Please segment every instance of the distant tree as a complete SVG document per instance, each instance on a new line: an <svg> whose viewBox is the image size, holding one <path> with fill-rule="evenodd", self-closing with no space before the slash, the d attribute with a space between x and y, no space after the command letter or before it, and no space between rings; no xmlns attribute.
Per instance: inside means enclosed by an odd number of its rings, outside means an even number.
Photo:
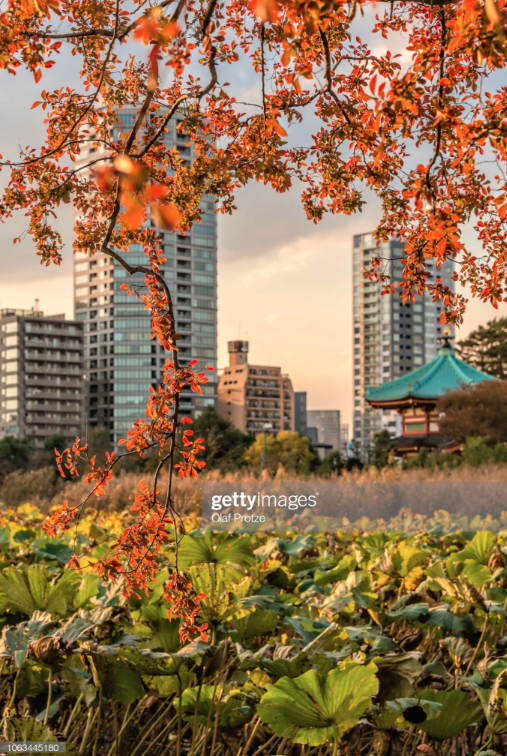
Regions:
<svg viewBox="0 0 507 756"><path fill-rule="evenodd" d="M46 450L54 453L55 449L61 453L68 445L63 434L57 433L48 437L44 440L43 447Z"/></svg>
<svg viewBox="0 0 507 756"><path fill-rule="evenodd" d="M281 464L285 469L294 471L298 473L305 473L315 470L319 465L319 459L309 438L294 432L282 431L276 435L266 434L266 468L274 473ZM264 446L264 434L259 434L244 456L245 461L256 469L260 468Z"/></svg>
<svg viewBox="0 0 507 756"><path fill-rule="evenodd" d="M468 438L479 437L487 438L489 445L507 441L507 381L484 381L478 384L465 386L461 389L444 394L437 403L436 411L440 416L439 420L440 432L458 443L464 443Z"/></svg>
<svg viewBox="0 0 507 756"><path fill-rule="evenodd" d="M34 454L33 460L35 467L44 468L52 467L56 473L57 469L55 451L56 449L60 454L69 446L63 434L59 433L55 433L48 437L44 440L42 449ZM66 477L70 478L70 474Z"/></svg>
<svg viewBox="0 0 507 756"><path fill-rule="evenodd" d="M374 441L369 454L369 463L378 468L386 467L389 463L391 451L396 449L396 447L389 432L384 429L374 435Z"/></svg>
<svg viewBox="0 0 507 756"><path fill-rule="evenodd" d="M463 461L467 464L473 467L478 467L483 464L490 463L505 464L507 461L507 448L503 443L499 442L493 446L489 442L489 438L479 437L468 438L465 443L462 452Z"/></svg>
<svg viewBox="0 0 507 756"><path fill-rule="evenodd" d="M424 447L419 449L417 453L403 462L402 469L407 470L413 469L428 468L433 469L436 463L436 454L431 452L426 448Z"/></svg>
<svg viewBox="0 0 507 756"><path fill-rule="evenodd" d="M244 433L233 426L231 422L217 413L213 407L207 407L193 422L194 437L200 437L204 439L205 450L198 457L206 462L206 469L219 468L223 471L236 469L244 465L243 455L255 440L253 435Z"/></svg>
<svg viewBox="0 0 507 756"><path fill-rule="evenodd" d="M107 452L111 453L114 450L110 440L109 430L100 424L96 426L93 426L88 429L87 438L89 446L89 452L90 456L97 456L98 464L104 465L105 461L105 453Z"/></svg>
<svg viewBox="0 0 507 756"><path fill-rule="evenodd" d="M32 451L32 446L27 438L23 438L19 439L13 436L6 436L0 440L0 473L8 473L18 469L23 469L27 467L29 462Z"/></svg>
<svg viewBox="0 0 507 756"><path fill-rule="evenodd" d="M353 456L355 457L350 457L345 461L344 468L346 471L350 472L354 470L360 470L364 468L364 463L359 456Z"/></svg>
<svg viewBox="0 0 507 756"><path fill-rule="evenodd" d="M470 333L466 339L460 341L457 346L457 353L467 363L493 376L503 380L507 377L507 316L487 322L485 326L481 325L475 330Z"/></svg>
<svg viewBox="0 0 507 756"><path fill-rule="evenodd" d="M333 473L340 474L344 467L344 463L339 451L334 450L322 460L318 468L318 474L325 476Z"/></svg>

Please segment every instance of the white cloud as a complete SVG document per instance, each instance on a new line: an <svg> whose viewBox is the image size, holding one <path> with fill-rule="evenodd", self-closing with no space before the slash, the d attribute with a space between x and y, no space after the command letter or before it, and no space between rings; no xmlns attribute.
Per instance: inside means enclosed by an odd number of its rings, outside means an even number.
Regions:
<svg viewBox="0 0 507 756"><path fill-rule="evenodd" d="M256 265L243 277L243 284L249 284L259 280L269 280L293 272L299 272L309 267L322 252L324 248L329 248L329 240L325 238L300 238L292 241L290 245L285 245L272 251L269 256L257 261ZM274 312L271 317L277 317Z"/></svg>

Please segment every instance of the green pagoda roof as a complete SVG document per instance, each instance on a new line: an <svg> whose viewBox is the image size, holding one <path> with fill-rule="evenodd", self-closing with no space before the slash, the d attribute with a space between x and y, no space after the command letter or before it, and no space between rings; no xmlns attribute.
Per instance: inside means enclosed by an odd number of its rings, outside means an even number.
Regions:
<svg viewBox="0 0 507 756"><path fill-rule="evenodd" d="M487 380L495 380L495 378L471 366L456 356L455 351L447 342L439 351L437 357L421 367L399 378L377 387L367 390L365 398L372 406L388 404L393 406L398 402L405 404L418 403L409 400L419 400L423 403L428 403L439 398L445 392L458 389L468 384L475 384Z"/></svg>

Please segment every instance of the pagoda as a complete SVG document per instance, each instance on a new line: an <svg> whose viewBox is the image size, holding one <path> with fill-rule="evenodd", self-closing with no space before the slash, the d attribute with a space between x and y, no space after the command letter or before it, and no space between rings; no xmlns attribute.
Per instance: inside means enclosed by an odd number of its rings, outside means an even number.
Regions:
<svg viewBox="0 0 507 756"><path fill-rule="evenodd" d="M435 410L438 399L445 393L462 388L466 385L475 384L495 378L471 366L456 356L449 333L439 340L441 345L436 358L406 375L377 387L367 390L365 398L371 407L386 410L398 410L402 419L402 435L393 439L396 456L410 457L421 449L459 451L459 446L440 434L438 416Z"/></svg>

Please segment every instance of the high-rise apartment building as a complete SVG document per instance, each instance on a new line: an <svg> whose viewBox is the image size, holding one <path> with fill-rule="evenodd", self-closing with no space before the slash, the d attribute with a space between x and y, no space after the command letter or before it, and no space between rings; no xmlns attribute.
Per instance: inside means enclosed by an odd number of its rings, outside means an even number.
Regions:
<svg viewBox="0 0 507 756"><path fill-rule="evenodd" d="M143 284L144 275L129 276L118 263L103 255L91 256L76 255L74 270L75 294L75 316L85 327L85 356L89 387L87 412L90 424L108 427L113 445L126 436L128 429L136 418L143 417L150 384L157 388L162 378L162 367L169 355L155 340L151 340L151 318L144 305L120 289L123 282ZM217 227L213 198L202 199L203 220L184 234L161 233L165 261L162 271L173 298L177 332L182 336L178 344L180 361L183 365L194 359L199 360L198 367L206 365L217 368ZM189 391L181 395L181 409L186 415L195 416L206 406L217 406L217 380L214 372L209 383L203 386L203 397ZM192 149L185 134L175 130L180 120L171 120L164 138L169 147L174 146L185 164L190 165L193 158ZM146 264L147 259L140 245L132 244L125 258L132 264ZM133 108L124 108L119 115L124 129L131 129L136 113ZM82 160L90 159L89 152L81 155ZM99 150L93 157L100 157Z"/></svg>
<svg viewBox="0 0 507 756"><path fill-rule="evenodd" d="M248 360L248 341L233 341L228 343L229 365L220 374L218 388L218 410L221 415L229 420L238 428L246 433L257 434L265 429L274 434L283 431L295 431L294 410L294 393L289 375L282 374L280 367L249 365Z"/></svg>
<svg viewBox="0 0 507 756"><path fill-rule="evenodd" d="M83 431L84 418L83 361L83 323L66 320L64 315L46 316L37 308L31 310L5 309L0 310L0 392L1 397L0 426L0 437L7 435L28 438L34 448L42 448L45 439L54 434L62 434L70 446Z"/></svg>
<svg viewBox="0 0 507 756"><path fill-rule="evenodd" d="M433 301L426 291L422 297L416 297L415 303L408 302L403 305L399 294L381 296L382 284L364 279L363 274L364 268L375 254L380 254L385 262L385 270L395 284L403 279L403 243L394 239L377 247L372 233L354 236L353 261L353 333L354 355L353 374L354 396L353 439L366 456L375 434L385 428L395 435L399 430L391 413L371 408L366 404L364 396L367 389L395 379L433 359L437 353L437 339L441 337L442 327L439 322L442 311L442 303ZM434 260L427 264L432 276L441 278L443 283L453 288L452 275L452 262L447 260L441 268L437 269Z"/></svg>
<svg viewBox="0 0 507 756"><path fill-rule="evenodd" d="M340 410L307 410L307 426L316 428L317 430L319 443L331 446L331 451L339 451L341 441L340 418Z"/></svg>

